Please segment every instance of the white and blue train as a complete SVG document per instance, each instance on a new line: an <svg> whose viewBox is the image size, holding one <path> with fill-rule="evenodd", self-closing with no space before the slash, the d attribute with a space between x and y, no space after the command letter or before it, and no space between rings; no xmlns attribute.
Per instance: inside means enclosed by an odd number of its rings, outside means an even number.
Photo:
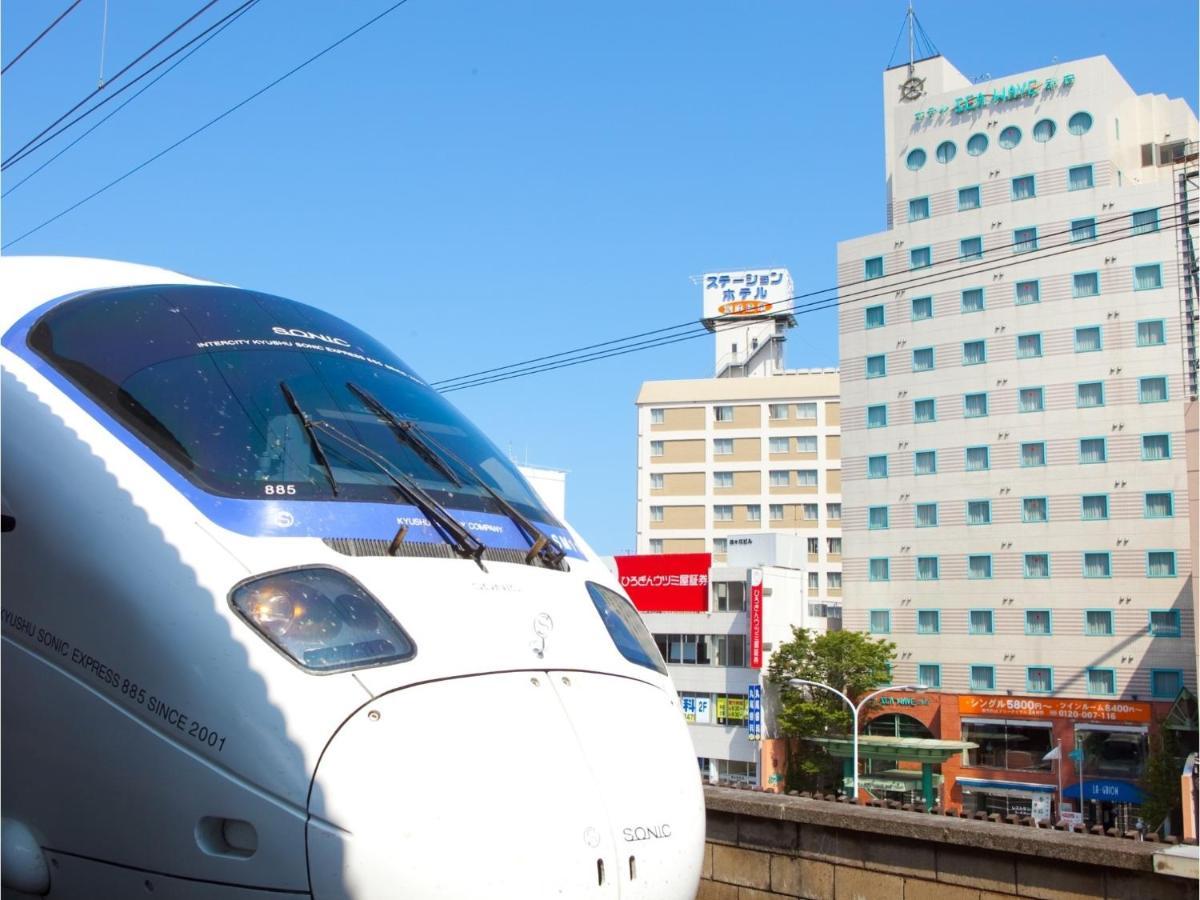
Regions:
<svg viewBox="0 0 1200 900"><path fill-rule="evenodd" d="M507 457L436 391L379 342L332 315L301 303L140 265L88 259L11 257L0 260L2 396L2 870L5 896L227 898L688 898L696 894L703 850L704 810L693 750L662 658L617 582L575 532L549 512Z"/></svg>

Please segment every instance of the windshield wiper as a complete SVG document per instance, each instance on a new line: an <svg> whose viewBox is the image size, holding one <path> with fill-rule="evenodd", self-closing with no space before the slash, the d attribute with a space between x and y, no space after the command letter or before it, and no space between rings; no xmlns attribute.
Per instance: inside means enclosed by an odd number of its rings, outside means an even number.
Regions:
<svg viewBox="0 0 1200 900"><path fill-rule="evenodd" d="M523 532L531 547L526 556L526 564L531 564L536 557L547 567L561 569L566 553L530 520L516 509L496 491L463 459L430 436L415 422L396 416L365 390L348 381L346 387L358 397L382 420L389 425L396 435L425 459L436 462L437 468L452 479L455 484L461 485L461 481L453 475L444 458L451 460L494 500L508 518Z"/></svg>
<svg viewBox="0 0 1200 900"><path fill-rule="evenodd" d="M314 420L311 425L353 450L383 473L409 501L413 503L460 556L472 559L486 572L482 559L486 546L463 527L453 516L422 488L402 473L395 472L388 461L369 447L344 433L331 424L323 420ZM402 540L407 528L403 526L393 540L391 550L395 549Z"/></svg>
<svg viewBox="0 0 1200 900"><path fill-rule="evenodd" d="M339 494L337 483L327 458L314 430L312 420L300 406L285 382L281 381L280 388L290 409L299 419L306 433L312 450L315 457L322 466L329 482L334 496Z"/></svg>

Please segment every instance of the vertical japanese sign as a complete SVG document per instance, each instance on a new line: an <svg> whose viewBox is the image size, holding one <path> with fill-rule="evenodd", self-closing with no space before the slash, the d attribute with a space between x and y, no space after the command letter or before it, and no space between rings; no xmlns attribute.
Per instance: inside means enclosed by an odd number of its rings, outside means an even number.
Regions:
<svg viewBox="0 0 1200 900"><path fill-rule="evenodd" d="M760 741L762 734L762 710L761 685L753 684L748 687L748 714L747 719L748 739L752 741Z"/></svg>
<svg viewBox="0 0 1200 900"><path fill-rule="evenodd" d="M762 657L763 603L763 574L761 569L752 569L751 573L749 622L750 658L750 668L761 669L763 661Z"/></svg>

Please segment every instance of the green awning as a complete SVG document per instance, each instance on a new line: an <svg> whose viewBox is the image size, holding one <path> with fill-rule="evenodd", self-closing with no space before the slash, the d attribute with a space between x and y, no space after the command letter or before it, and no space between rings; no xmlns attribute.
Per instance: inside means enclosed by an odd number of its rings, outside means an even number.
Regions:
<svg viewBox="0 0 1200 900"><path fill-rule="evenodd" d="M975 742L924 738L891 737L875 735L860 735L859 740L859 759L896 760L935 763L941 763L958 753L979 747ZM833 756L840 758L851 758L853 754L853 736L836 736L832 737L810 737L803 740L823 746Z"/></svg>

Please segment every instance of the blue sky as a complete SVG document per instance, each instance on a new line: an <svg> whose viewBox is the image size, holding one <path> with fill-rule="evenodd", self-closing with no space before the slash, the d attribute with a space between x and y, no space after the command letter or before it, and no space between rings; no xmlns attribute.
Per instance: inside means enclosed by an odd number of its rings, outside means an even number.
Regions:
<svg viewBox="0 0 1200 900"><path fill-rule="evenodd" d="M879 230L884 222L881 80L904 16L903 0L829 4L799 2L612 2L413 0L290 80L97 199L9 249L9 253L70 254L134 260L281 294L331 310L375 334L431 381L699 317L700 290L688 277L727 267L787 266L799 292L834 284L835 241ZM232 27L0 204L6 243L121 174L390 5L390 1L263 0ZM568 516L599 552L621 552L634 544L636 394L642 380L710 375L712 344L699 340L453 394L454 401L519 460L568 469ZM916 11L936 47L967 75L999 76L1065 60L1107 53L1136 91L1181 96L1197 108L1197 6L1190 0L1165 0L1143 16L1125 1L971 3L923 0ZM85 1L3 78L4 157L97 86L104 0ZM112 74L201 5L200 0L110 0L105 72ZM789 367L837 365L836 321L827 312L803 317L788 342ZM6 62L68 3L4 0L1 58ZM3 174L5 191L62 145L61 139ZM221 0L198 22L211 22L239 4Z"/></svg>

